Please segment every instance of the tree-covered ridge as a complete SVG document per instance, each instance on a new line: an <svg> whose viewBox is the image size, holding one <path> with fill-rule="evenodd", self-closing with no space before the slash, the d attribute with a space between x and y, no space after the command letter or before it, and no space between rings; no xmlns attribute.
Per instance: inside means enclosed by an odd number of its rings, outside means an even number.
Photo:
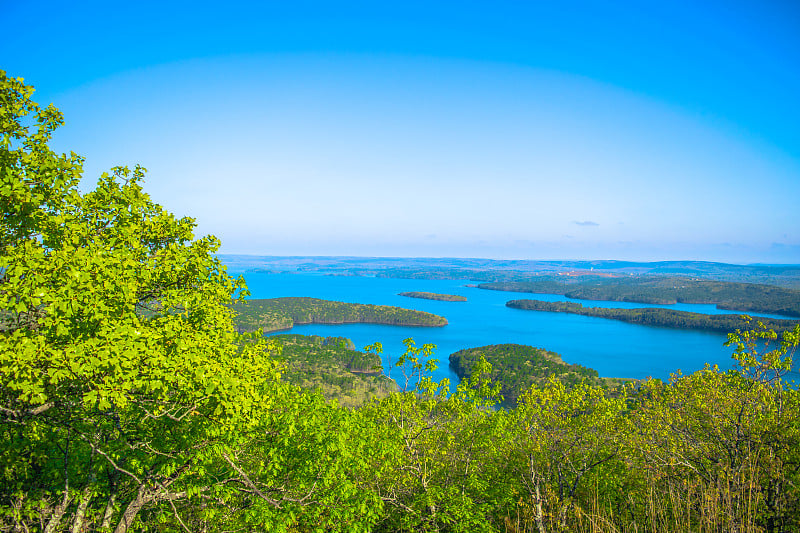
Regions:
<svg viewBox="0 0 800 533"><path fill-rule="evenodd" d="M441 301L460 302L468 301L466 297L458 295L445 294L420 291L407 292L399 293L399 296Z"/></svg>
<svg viewBox="0 0 800 533"><path fill-rule="evenodd" d="M581 303L571 302L552 302L525 299L508 301L506 307L525 310L552 312L559 312L618 320L636 324L684 329L715 331L725 333L739 329L748 329L751 325L752 319L743 315L725 314L715 315L661 308L642 308L630 309L591 307L584 307ZM797 324L796 320L753 317L768 328L780 333L792 329Z"/></svg>
<svg viewBox="0 0 800 533"><path fill-rule="evenodd" d="M318 389L327 400L336 400L339 405L345 407L353 407L361 405L369 400L384 397L398 388L395 382L383 374L381 358L375 353L357 351L350 339L339 337L328 337L285 334L272 337L280 347L278 358L287 364L284 374L286 381L307 389Z"/></svg>
<svg viewBox="0 0 800 533"><path fill-rule="evenodd" d="M718 308L786 315L800 317L800 290L790 289L767 285L704 280L679 277L630 276L626 277L569 276L541 276L524 281L485 283L478 284L479 288L493 290L547 294L561 294L573 299L618 301L667 305L677 303L702 304L716 304Z"/></svg>
<svg viewBox="0 0 800 533"><path fill-rule="evenodd" d="M437 280L459 280L482 281L503 281L524 279L530 276L518 271L490 271L467 268L449 268L445 267L433 268L393 267L373 271L353 269L351 271L358 274L364 274L368 273L377 277L386 278Z"/></svg>
<svg viewBox="0 0 800 533"><path fill-rule="evenodd" d="M532 386L541 386L552 378L557 380L569 388L584 380L595 386L619 385L624 381L605 378L600 378L597 371L580 365L565 363L559 354L540 348L516 344L499 344L460 350L449 356L449 365L461 379L469 379L473 370L482 357L491 364L490 381L501 385L504 406L511 407L516 405L518 397Z"/></svg>
<svg viewBox="0 0 800 533"><path fill-rule="evenodd" d="M367 304L359 304L331 301L307 297L284 297L271 299L255 299L238 302L233 306L236 317L236 323L240 331L254 331L261 328L266 332L290 329L296 324L335 324L362 323L425 327L439 327L447 325L447 320L443 317L425 312L390 306Z"/></svg>

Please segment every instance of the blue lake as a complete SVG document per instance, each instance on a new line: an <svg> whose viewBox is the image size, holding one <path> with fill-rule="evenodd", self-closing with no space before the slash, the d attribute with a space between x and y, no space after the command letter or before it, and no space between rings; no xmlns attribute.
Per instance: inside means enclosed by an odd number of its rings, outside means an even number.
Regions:
<svg viewBox="0 0 800 533"><path fill-rule="evenodd" d="M437 346L435 353L440 363L434 379L449 378L455 384L458 380L448 366L448 356L457 350L493 344L514 343L535 346L559 353L566 362L579 364L596 369L601 376L636 378L652 377L666 379L677 370L690 373L703 367L705 363L716 364L723 368L732 367L731 349L723 346L726 336L722 334L635 325L612 320L568 314L527 311L508 308L505 304L508 300L525 298L553 301L575 301L562 296L485 290L466 286L465 280L422 280L326 275L306 273L249 273L244 273L252 298L303 296L355 303L389 305L429 312L446 317L449 325L439 328L421 328L360 324L295 326L290 332L307 335L342 336L352 339L359 349L376 342L382 343L384 350L384 367L387 371L403 350L403 340L411 336L419 346L429 342ZM662 306L618 302L580 301L585 306L630 308L643 307L661 307L712 314L736 312L716 309L714 305L681 304ZM468 302L444 302L401 297L398 292L423 291L466 296Z"/></svg>

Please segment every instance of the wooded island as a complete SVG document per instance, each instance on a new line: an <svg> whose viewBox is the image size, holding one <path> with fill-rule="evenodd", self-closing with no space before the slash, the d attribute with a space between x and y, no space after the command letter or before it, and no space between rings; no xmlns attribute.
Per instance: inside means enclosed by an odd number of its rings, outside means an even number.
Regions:
<svg viewBox="0 0 800 533"><path fill-rule="evenodd" d="M428 292L404 292L399 294L399 296L441 301L462 302L466 302L467 298L463 296L457 295L444 294Z"/></svg>

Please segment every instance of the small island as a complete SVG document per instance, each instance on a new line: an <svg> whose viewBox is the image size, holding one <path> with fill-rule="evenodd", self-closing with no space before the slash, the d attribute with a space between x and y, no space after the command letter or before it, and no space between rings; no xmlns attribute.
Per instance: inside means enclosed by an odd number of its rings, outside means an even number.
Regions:
<svg viewBox="0 0 800 533"><path fill-rule="evenodd" d="M466 302L468 298L458 295L444 294L428 292L415 292L405 292L397 294L400 296L423 299L442 301L459 302Z"/></svg>
<svg viewBox="0 0 800 533"><path fill-rule="evenodd" d="M441 327L448 324L446 318L430 313L390 306L339 302L307 297L282 297L284 298L246 300L233 305L233 309L236 314L235 323L240 332L250 332L262 328L265 333L291 329L294 325L315 324L344 324L361 323L421 327Z"/></svg>
<svg viewBox="0 0 800 533"><path fill-rule="evenodd" d="M595 386L606 388L614 388L630 380L600 377L596 370L575 364L565 363L559 354L540 348L516 344L498 344L460 350L449 355L449 365L461 380L469 378L475 365L482 356L492 365L491 376L491 384L500 383L503 400L500 405L509 409L516 406L518 398L532 386L543 386L552 376L569 388L583 381Z"/></svg>
<svg viewBox="0 0 800 533"><path fill-rule="evenodd" d="M632 309L593 307L584 307L581 303L569 302L552 302L525 299L508 301L506 307L524 310L567 313L622 321L642 325L729 333L739 329L745 330L753 327L749 320L740 314L719 314L715 315L661 308L636 308ZM764 323L766 327L780 333L791 329L797 324L796 320L753 317L753 319Z"/></svg>

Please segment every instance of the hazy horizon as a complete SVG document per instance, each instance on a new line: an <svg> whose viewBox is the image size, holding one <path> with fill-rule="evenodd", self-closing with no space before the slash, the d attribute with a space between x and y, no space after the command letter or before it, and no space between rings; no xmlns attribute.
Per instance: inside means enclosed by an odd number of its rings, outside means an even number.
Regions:
<svg viewBox="0 0 800 533"><path fill-rule="evenodd" d="M504 263L504 262L555 263L612 263L616 262L638 264L676 263L690 263L713 264L751 267L755 266L774 267L800 267L800 263L731 263L719 261L713 261L690 259L676 259L645 261L618 259L609 257L605 258L573 259L558 258L554 257L539 259L520 258L516 259L503 258L440 256L392 256L386 255L382 256L356 255L288 255L222 253L218 254L225 262L225 258L249 258L266 260L306 259L313 260L326 260L339 259L343 260L408 261L429 261L434 262L461 261L467 262L472 261Z"/></svg>
<svg viewBox="0 0 800 533"><path fill-rule="evenodd" d="M290 256L430 257L551 260L697 260L734 263L800 264L800 7L788 2L679 2L664 4L577 2L568 6L495 2L491 7L451 2L387 4L300 2L290 4L237 2L216 6L186 2L111 6L93 1L72 5L46 1L27 5L3 1L3 19L24 21L23 35L0 42L0 68L35 85L39 103L53 103L65 113L65 126L54 135L54 148L86 156L84 189L112 166L141 164L150 170L144 186L154 200L178 215L196 218L199 233L219 236L223 254Z"/></svg>
<svg viewBox="0 0 800 533"><path fill-rule="evenodd" d="M704 263L727 264L738 266L774 266L778 267L795 266L800 266L800 263L739 262L719 261L700 259L656 259L650 260L622 259L615 257L565 258L561 257L530 258L526 257L513 258L505 257L463 256L430 256L390 255L324 255L320 254L308 255L286 255L247 253L237 253L221 252L217 255L224 257L280 258L336 259L361 259L394 260L481 260L502 262L507 261L554 262L610 262L614 261L636 263L688 263L695 262Z"/></svg>

